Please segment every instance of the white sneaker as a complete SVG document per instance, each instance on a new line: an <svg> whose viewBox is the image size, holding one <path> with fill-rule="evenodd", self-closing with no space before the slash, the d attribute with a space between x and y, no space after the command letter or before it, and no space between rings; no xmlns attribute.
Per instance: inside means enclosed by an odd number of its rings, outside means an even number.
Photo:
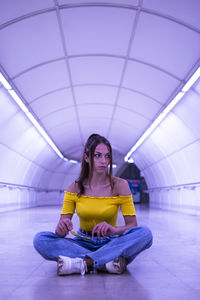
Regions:
<svg viewBox="0 0 200 300"><path fill-rule="evenodd" d="M82 275L84 275L87 271L87 265L85 261L81 258L71 258L64 256L59 256L58 259L57 270L57 274L60 276L70 274L79 273Z"/></svg>
<svg viewBox="0 0 200 300"><path fill-rule="evenodd" d="M105 264L105 266L106 270L110 273L118 274L122 274L126 269L126 264L127 266L126 259L122 256L119 257Z"/></svg>

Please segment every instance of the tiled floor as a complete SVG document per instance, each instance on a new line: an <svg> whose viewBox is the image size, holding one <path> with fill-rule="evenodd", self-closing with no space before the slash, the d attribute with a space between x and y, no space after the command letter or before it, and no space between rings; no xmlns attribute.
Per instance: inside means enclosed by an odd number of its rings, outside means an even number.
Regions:
<svg viewBox="0 0 200 300"><path fill-rule="evenodd" d="M140 225L146 225L150 227L154 236L154 243L152 247L138 256L132 264L128 266L128 271L122 275L103 274L73 275L62 277L57 277L56 272L56 263L46 261L32 248L32 240L35 233L39 231L49 230L54 231L55 226L59 218L60 207L40 207L5 213L0 214L0 300L6 299L13 300L21 299L30 300L59 300L66 299L75 300L80 299L105 300L117 300L124 299L129 300L133 299L138 300L180 300L200 300L200 294L200 218L172 212L145 208L137 204L136 207L138 219ZM75 228L78 228L77 218L74 218ZM123 221L120 216L119 222Z"/></svg>

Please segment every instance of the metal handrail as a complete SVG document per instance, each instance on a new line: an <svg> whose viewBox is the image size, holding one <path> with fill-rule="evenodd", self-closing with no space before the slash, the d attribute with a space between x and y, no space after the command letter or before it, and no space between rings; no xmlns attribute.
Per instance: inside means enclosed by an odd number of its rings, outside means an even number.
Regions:
<svg viewBox="0 0 200 300"><path fill-rule="evenodd" d="M65 191L62 189L52 189L44 188L32 187L32 186L16 184L12 183L4 182L0 182L0 188L17 189L33 190L37 192L47 192L45 193L53 192L57 192L62 193Z"/></svg>
<svg viewBox="0 0 200 300"><path fill-rule="evenodd" d="M15 184L6 182L0 182L0 188L4 188L19 189L33 190L37 192L47 192L47 193L51 192L55 192L64 193L65 190L63 189L56 189L42 188L34 187L26 185ZM153 191L156 190L164 190L183 189L194 189L197 187L195 186L200 186L200 182L196 182L192 183L182 184L177 185L165 186L148 188L148 189L142 191L148 193Z"/></svg>
<svg viewBox="0 0 200 300"><path fill-rule="evenodd" d="M195 186L200 186L200 182L195 182L193 183L181 184L168 186L156 187L149 188L143 192L147 192L147 193L151 192L155 190L166 190L181 189L194 189L197 187Z"/></svg>

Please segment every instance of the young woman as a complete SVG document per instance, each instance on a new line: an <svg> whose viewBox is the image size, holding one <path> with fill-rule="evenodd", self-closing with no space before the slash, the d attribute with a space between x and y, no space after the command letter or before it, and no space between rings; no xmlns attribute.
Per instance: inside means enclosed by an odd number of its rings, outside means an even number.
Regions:
<svg viewBox="0 0 200 300"><path fill-rule="evenodd" d="M81 170L78 180L69 185L65 193L64 201L60 219L56 229L55 233L47 232L42 232L37 234L34 239L34 245L36 249L45 259L57 261L57 271L58 275L65 275L75 273L79 273L83 275L87 272L93 270L106 271L110 273L119 274L123 273L126 269L127 264L131 263L138 254L152 245L152 232L146 227L137 225L136 215L131 193L129 187L128 182L120 178L112 177L112 149L110 144L106 138L97 134L92 134L88 139L84 148ZM72 230L73 228L72 217L75 211L79 217L80 224L80 228L76 234ZM123 215L125 224L122 226L117 226L118 211L120 206ZM74 238L65 238L71 230L77 236Z"/></svg>

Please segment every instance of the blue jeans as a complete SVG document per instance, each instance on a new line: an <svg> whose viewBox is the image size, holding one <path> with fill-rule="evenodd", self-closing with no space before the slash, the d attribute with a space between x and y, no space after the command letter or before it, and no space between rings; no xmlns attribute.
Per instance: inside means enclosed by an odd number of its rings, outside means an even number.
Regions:
<svg viewBox="0 0 200 300"><path fill-rule="evenodd" d="M131 263L138 254L148 248L152 245L152 233L147 227L143 226L138 226L127 230L121 235L111 235L105 238L101 237L95 237L90 241L86 241L79 237L71 238L62 238L55 234L51 232L41 232L36 234L33 241L35 249L46 259L49 260L57 261L58 256L67 256L73 258L78 257L83 258L87 256L93 260L94 260L94 265L96 268L100 268L104 266L104 264L120 256L120 255L126 258L128 264Z"/></svg>

